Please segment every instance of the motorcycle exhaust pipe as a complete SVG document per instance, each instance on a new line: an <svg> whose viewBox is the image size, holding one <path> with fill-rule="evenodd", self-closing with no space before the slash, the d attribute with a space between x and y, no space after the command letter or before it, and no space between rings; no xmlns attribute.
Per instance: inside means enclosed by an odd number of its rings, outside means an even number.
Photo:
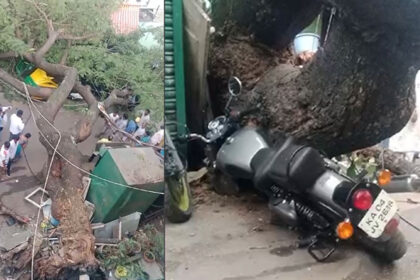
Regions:
<svg viewBox="0 0 420 280"><path fill-rule="evenodd" d="M420 190L420 179L417 175L413 174L409 175L400 175L394 176L388 184L384 186L384 190L389 193L393 193L414 192L419 192Z"/></svg>

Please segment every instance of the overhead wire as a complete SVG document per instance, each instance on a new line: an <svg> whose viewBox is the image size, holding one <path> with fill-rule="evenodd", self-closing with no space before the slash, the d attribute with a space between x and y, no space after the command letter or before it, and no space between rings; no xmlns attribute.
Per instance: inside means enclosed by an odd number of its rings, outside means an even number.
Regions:
<svg viewBox="0 0 420 280"><path fill-rule="evenodd" d="M41 114L42 118L57 132L59 137L57 141L57 143L54 149L48 169L46 176L40 201L40 205L43 203L45 194L45 190L47 185L51 170L55 155L56 155L58 147L61 141L62 136L60 131L43 115ZM35 225L34 237L33 240L31 258L31 280L35 279L34 278L34 266L35 250L35 246L37 235L41 209L43 207L39 207L38 209L36 222ZM31 99L25 83L23 83L25 90L27 100L31 115L35 123L35 119L32 108L30 103L32 103L32 106L35 106L32 101Z"/></svg>

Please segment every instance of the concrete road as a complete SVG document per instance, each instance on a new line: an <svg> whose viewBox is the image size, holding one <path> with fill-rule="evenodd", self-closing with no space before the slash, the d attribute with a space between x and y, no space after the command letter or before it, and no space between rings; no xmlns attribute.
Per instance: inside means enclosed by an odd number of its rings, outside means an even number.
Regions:
<svg viewBox="0 0 420 280"><path fill-rule="evenodd" d="M16 211L19 214L34 219L37 214L37 208L24 200L24 197L40 185L38 180L33 176L28 167L26 160L23 156L22 158L12 165L11 173L11 177L7 178L2 175L0 179L0 201L6 206ZM31 118L25 126L24 133L30 132L32 136L25 151L29 165L35 174L39 173L47 161L47 156L45 148L40 144L39 139L38 130ZM58 129L62 131L69 131L83 115L79 112L71 111L62 109L59 113L56 119L55 124ZM0 106L13 106L12 111L8 113L10 121L10 115L20 109L24 111L23 117L25 121L30 117L30 112L28 107L24 101L10 101L4 98L4 94L0 91ZM103 120L99 119L95 126L91 137L79 145L79 149L86 155L90 155L95 147L96 140L94 135L101 131L104 124ZM7 125L0 135L0 144L2 145L9 137L9 130Z"/></svg>
<svg viewBox="0 0 420 280"><path fill-rule="evenodd" d="M328 263L318 263L309 255L305 249L295 249L293 245L297 238L297 233L269 224L269 214L265 203L253 195L247 194L238 198L226 198L207 191L201 192L198 196L199 203L191 220L183 224L166 224L166 279L171 280L270 280L274 279L325 280L392 280L411 280L420 279L420 273L418 269L420 252L420 233L412 229L402 222L400 226L409 242L409 249L404 258L392 265L385 266L379 264L367 254L351 246L344 246L334 253ZM419 205L406 203L407 195L400 195L395 197L400 204L400 212L408 219L420 226ZM420 201L420 194L409 194L410 198L415 201Z"/></svg>

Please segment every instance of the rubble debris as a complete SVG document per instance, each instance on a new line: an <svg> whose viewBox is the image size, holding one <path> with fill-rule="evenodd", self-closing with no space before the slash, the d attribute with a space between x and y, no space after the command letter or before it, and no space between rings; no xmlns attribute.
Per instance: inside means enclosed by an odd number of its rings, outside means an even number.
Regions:
<svg viewBox="0 0 420 280"><path fill-rule="evenodd" d="M49 199L48 192L42 188L40 187L39 187L25 197L25 200L32 204L38 208L41 208L44 203ZM45 196L44 195L44 200L46 196L46 200L41 202L41 204L39 204L30 198L38 194L38 192L43 192Z"/></svg>
<svg viewBox="0 0 420 280"><path fill-rule="evenodd" d="M156 280L164 279L162 269L164 265L163 257L164 253L163 218L156 220L141 227L128 237L124 237L118 244L107 246L97 247L96 254L102 265L111 279L118 279L118 268L122 267L126 269L127 275L122 279L147 279ZM117 222L123 219L118 219ZM124 225L123 221L121 224Z"/></svg>
<svg viewBox="0 0 420 280"><path fill-rule="evenodd" d="M105 224L101 223L92 223L91 225L91 229L93 230L102 228L106 225Z"/></svg>
<svg viewBox="0 0 420 280"><path fill-rule="evenodd" d="M115 238L121 240L123 235L133 234L137 230L141 214L140 212L136 212L105 224L99 228L95 228L94 232L95 238ZM120 229L120 221L121 223L121 232Z"/></svg>
<svg viewBox="0 0 420 280"><path fill-rule="evenodd" d="M27 226L23 226L18 224L13 224L15 225L4 227L6 226L1 226L0 229L0 248L4 248L7 252L18 246L28 241L28 240L33 234L33 233Z"/></svg>
<svg viewBox="0 0 420 280"><path fill-rule="evenodd" d="M7 207L0 203L0 215L7 215L14 218L15 219L20 222L25 224L29 223L30 219L26 217L21 216L11 209L7 208Z"/></svg>
<svg viewBox="0 0 420 280"><path fill-rule="evenodd" d="M192 171L187 173L187 179L188 183L193 183L193 182L201 180L207 173L208 171L206 167L204 167L196 171Z"/></svg>
<svg viewBox="0 0 420 280"><path fill-rule="evenodd" d="M88 216L89 220L91 220L94 214L95 210L95 205L92 203L88 201L85 201L85 204L88 210L89 215Z"/></svg>
<svg viewBox="0 0 420 280"><path fill-rule="evenodd" d="M82 178L83 192L83 196L82 196L85 201L90 187L91 179L90 177L85 176L83 177Z"/></svg>
<svg viewBox="0 0 420 280"><path fill-rule="evenodd" d="M112 238L96 238L96 240L95 244L117 244L121 241L120 239Z"/></svg>

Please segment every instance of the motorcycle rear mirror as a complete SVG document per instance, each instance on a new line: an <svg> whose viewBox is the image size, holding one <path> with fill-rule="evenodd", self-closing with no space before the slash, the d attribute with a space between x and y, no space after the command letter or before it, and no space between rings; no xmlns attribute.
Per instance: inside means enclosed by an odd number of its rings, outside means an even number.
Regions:
<svg viewBox="0 0 420 280"><path fill-rule="evenodd" d="M242 84L239 78L238 78L234 76L231 76L228 82L228 87L229 93L233 96L238 96L241 92L242 88Z"/></svg>

